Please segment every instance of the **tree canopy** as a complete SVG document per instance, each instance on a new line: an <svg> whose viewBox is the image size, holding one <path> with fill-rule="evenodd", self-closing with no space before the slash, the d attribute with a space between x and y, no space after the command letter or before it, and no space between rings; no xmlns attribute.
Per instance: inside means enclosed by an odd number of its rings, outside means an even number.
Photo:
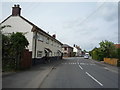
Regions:
<svg viewBox="0 0 120 90"><path fill-rule="evenodd" d="M102 41L99 43L100 47L98 48L94 48L91 52L92 58L98 60L104 60L102 59L106 57L109 58L113 58L117 57L117 53L114 43L106 40L104 41Z"/></svg>
<svg viewBox="0 0 120 90"><path fill-rule="evenodd" d="M25 36L24 37L24 33L18 32L14 33L11 33L11 35L6 35L2 34L2 56L3 58L2 59L3 63L2 61L3 65L3 69L5 70L6 68L9 69L7 68L12 69L19 69L20 68L20 64L21 56L25 48L28 48L26 47L30 44L29 43Z"/></svg>

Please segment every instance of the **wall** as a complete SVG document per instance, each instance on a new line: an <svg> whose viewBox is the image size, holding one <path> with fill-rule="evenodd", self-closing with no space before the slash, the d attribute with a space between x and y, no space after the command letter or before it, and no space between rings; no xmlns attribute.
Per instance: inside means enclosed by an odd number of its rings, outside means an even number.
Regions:
<svg viewBox="0 0 120 90"><path fill-rule="evenodd" d="M52 55L49 57L58 56L57 54L58 50L62 51L62 48L61 47L57 47L58 45L57 46L58 43L54 41L52 46L51 42L52 44L52 41L49 37L49 43L47 44L45 40L45 36L44 35L44 40L42 41L38 40L38 39L37 37L36 50L36 58L41 58L41 57L37 57L37 51L42 51L42 57L45 56L44 48L45 50L45 48L49 48L52 52ZM33 50L32 58L34 58L34 53L35 55L34 51L35 53L35 38L33 38L33 45L32 52ZM33 34L34 37L35 33L35 31ZM56 52L56 54L53 53ZM39 34L41 35L40 32ZM59 45L61 46L60 43Z"/></svg>
<svg viewBox="0 0 120 90"><path fill-rule="evenodd" d="M73 50L72 48L68 48L68 56L70 56L71 58Z"/></svg>
<svg viewBox="0 0 120 90"><path fill-rule="evenodd" d="M77 48L75 47L73 47L73 52L78 52Z"/></svg>
<svg viewBox="0 0 120 90"><path fill-rule="evenodd" d="M67 50L64 50L64 46L62 49L63 55L64 57L68 57L72 56L73 50L72 48L67 47Z"/></svg>
<svg viewBox="0 0 120 90"><path fill-rule="evenodd" d="M12 27L7 27L3 29L3 33L7 33L18 32L25 32L23 33L27 32L27 34L25 34L25 36L29 42L29 44L28 48L31 52L32 50L32 41L33 33L31 31L33 26L32 26L22 19L21 17L17 16L11 16L11 17L6 20L6 21L1 24L4 25L9 25Z"/></svg>

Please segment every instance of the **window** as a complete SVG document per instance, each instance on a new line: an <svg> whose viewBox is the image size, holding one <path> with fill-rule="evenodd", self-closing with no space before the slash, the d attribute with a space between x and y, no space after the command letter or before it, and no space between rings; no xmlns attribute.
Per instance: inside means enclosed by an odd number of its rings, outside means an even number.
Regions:
<svg viewBox="0 0 120 90"><path fill-rule="evenodd" d="M42 51L37 51L37 57L42 57Z"/></svg>
<svg viewBox="0 0 120 90"><path fill-rule="evenodd" d="M39 34L37 34L37 36L38 40L43 42L43 35Z"/></svg>
<svg viewBox="0 0 120 90"><path fill-rule="evenodd" d="M64 47L64 50L67 50L67 47Z"/></svg>
<svg viewBox="0 0 120 90"><path fill-rule="evenodd" d="M47 38L46 41L47 44L49 44L49 38Z"/></svg>

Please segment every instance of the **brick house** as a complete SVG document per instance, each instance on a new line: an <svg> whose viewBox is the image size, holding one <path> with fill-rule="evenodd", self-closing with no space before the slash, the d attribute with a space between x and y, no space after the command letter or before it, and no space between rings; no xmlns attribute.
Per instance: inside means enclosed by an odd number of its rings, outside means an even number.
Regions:
<svg viewBox="0 0 120 90"><path fill-rule="evenodd" d="M71 57L73 52L73 47L70 46L66 44L63 44L62 47L63 57Z"/></svg>

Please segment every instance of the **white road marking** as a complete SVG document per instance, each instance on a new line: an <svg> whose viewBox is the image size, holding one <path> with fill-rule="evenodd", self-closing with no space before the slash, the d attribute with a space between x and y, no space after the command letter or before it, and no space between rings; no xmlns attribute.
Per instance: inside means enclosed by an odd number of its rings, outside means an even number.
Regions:
<svg viewBox="0 0 120 90"><path fill-rule="evenodd" d="M91 65L91 66L96 64L90 63L79 63L82 65Z"/></svg>
<svg viewBox="0 0 120 90"><path fill-rule="evenodd" d="M85 65L85 63L80 63L81 65Z"/></svg>
<svg viewBox="0 0 120 90"><path fill-rule="evenodd" d="M108 70L108 68L105 67L103 68Z"/></svg>
<svg viewBox="0 0 120 90"><path fill-rule="evenodd" d="M96 79L87 72L85 73L90 77L100 85L103 86L103 84L101 83Z"/></svg>
<svg viewBox="0 0 120 90"><path fill-rule="evenodd" d="M83 69L79 64L80 69L82 69L83 71Z"/></svg>

